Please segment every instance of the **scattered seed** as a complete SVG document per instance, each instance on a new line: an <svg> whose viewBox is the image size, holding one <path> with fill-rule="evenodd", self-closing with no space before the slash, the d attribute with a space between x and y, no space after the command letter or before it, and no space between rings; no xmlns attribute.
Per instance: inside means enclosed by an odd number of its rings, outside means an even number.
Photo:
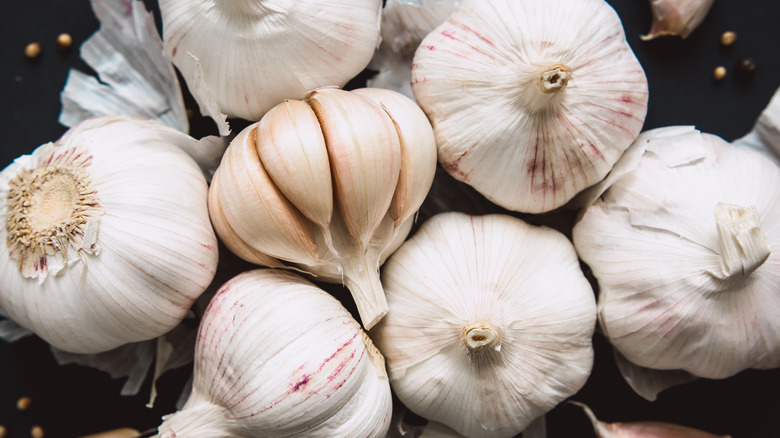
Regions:
<svg viewBox="0 0 780 438"><path fill-rule="evenodd" d="M70 48L72 45L72 37L67 33L61 33L57 38L57 44L58 48L62 50L66 50Z"/></svg>
<svg viewBox="0 0 780 438"><path fill-rule="evenodd" d="M725 31L721 36L720 41L723 46L727 47L731 46L735 43L737 36L736 32L730 31Z"/></svg>
<svg viewBox="0 0 780 438"><path fill-rule="evenodd" d="M186 117L191 120L195 115L194 111L192 109L188 108L186 110Z"/></svg>
<svg viewBox="0 0 780 438"><path fill-rule="evenodd" d="M30 406L32 402L32 398L30 397L26 396L18 399L16 405L18 410L23 411L27 410Z"/></svg>
<svg viewBox="0 0 780 438"><path fill-rule="evenodd" d="M36 425L31 428L30 433L31 438L44 438L45 435L42 427Z"/></svg>
<svg viewBox="0 0 780 438"><path fill-rule="evenodd" d="M724 79L725 78L727 73L727 72L724 66L719 66L714 69L713 73L713 77L716 81L720 81Z"/></svg>
<svg viewBox="0 0 780 438"><path fill-rule="evenodd" d="M35 58L39 56L41 51L41 47L39 43L38 42L34 42L29 44L25 47L25 56L31 59Z"/></svg>
<svg viewBox="0 0 780 438"><path fill-rule="evenodd" d="M0 438L5 438L7 434L7 429L2 425L0 425Z"/></svg>
<svg viewBox="0 0 780 438"><path fill-rule="evenodd" d="M737 62L736 69L739 74L746 78L752 76L756 72L757 66L755 62L752 58L746 57L738 60Z"/></svg>

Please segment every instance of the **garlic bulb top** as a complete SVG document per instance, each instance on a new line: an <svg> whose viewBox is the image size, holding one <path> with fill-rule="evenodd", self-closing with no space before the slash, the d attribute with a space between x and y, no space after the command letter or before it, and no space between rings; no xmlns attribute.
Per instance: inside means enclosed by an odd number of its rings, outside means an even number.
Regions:
<svg viewBox="0 0 780 438"><path fill-rule="evenodd" d="M401 402L418 415L443 424L468 437L512 437L524 429L535 419L578 390L589 376L593 359L591 340L596 320L596 304L592 289L581 271L572 245L563 234L548 228L531 226L520 220L506 215L471 216L452 212L433 216L387 260L382 275L390 311L370 334L386 358L391 385Z"/></svg>
<svg viewBox="0 0 780 438"><path fill-rule="evenodd" d="M436 134L440 164L455 178L471 185L496 204L511 210L535 213L550 211L564 204L578 192L602 179L640 131L647 110L648 89L644 71L627 43L620 19L612 8L602 0L500 0L494 1L464 0L447 21L427 36L415 53L412 70L412 85L417 101L430 118Z"/></svg>
<svg viewBox="0 0 780 438"><path fill-rule="evenodd" d="M226 115L256 121L269 109L287 99L302 99L308 91L324 86L342 86L366 67L379 43L382 0L199 0L160 0L165 51L181 72L190 90L205 114L204 107L215 101L220 111Z"/></svg>
<svg viewBox="0 0 780 438"><path fill-rule="evenodd" d="M279 270L259 269L241 274L223 285L210 303L201 322L196 345L192 393L181 411L165 417L159 431L159 438L190 437L260 438L265 437L384 437L390 426L392 399L382 356L360 326L336 299L297 275Z"/></svg>
<svg viewBox="0 0 780 438"><path fill-rule="evenodd" d="M150 339L166 333L184 318L191 305L211 282L217 266L217 242L208 218L206 181L198 165L176 145L191 140L187 135L156 122L124 118L103 117L88 120L71 129L58 141L40 146L32 154L20 157L0 173L0 192L4 201L0 206L0 214L5 225L0 228L0 238L6 245L0 255L0 307L17 323L30 329L57 348L74 353L95 353L112 349L126 343Z"/></svg>
<svg viewBox="0 0 780 438"><path fill-rule="evenodd" d="M668 370L681 369L701 377L725 378L747 368L774 368L780 366L780 223L780 169L763 154L748 148L733 146L716 136L700 133L691 127L669 127L644 132L615 167L619 171L604 194L583 215L572 234L577 251L592 270L599 283L599 320L605 335L626 359L643 367Z"/></svg>
<svg viewBox="0 0 780 438"><path fill-rule="evenodd" d="M350 91L325 87L312 92L305 101L289 100L273 108L258 122L247 127L231 142L213 179L209 196L211 217L218 235L233 252L250 262L273 267L285 266L284 261L325 281L342 282L348 286L354 297L364 326L369 329L387 312L378 272L379 265L408 234L413 217L431 186L436 166L436 151L433 131L423 112L409 99L394 91L368 88Z"/></svg>
<svg viewBox="0 0 780 438"><path fill-rule="evenodd" d="M650 30L647 35L640 36L644 40L650 40L660 36L669 35L687 38L701 23L706 17L715 0L650 0L653 18Z"/></svg>

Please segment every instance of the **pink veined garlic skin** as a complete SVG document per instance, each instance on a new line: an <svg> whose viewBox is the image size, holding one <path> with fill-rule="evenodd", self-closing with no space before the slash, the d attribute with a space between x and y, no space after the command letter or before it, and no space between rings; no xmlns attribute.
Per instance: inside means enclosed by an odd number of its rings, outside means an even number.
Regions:
<svg viewBox="0 0 780 438"><path fill-rule="evenodd" d="M627 43L620 18L604 0L560 0L494 1L464 0L447 21L425 37L414 55L411 78L415 98L431 120L436 135L439 162L453 177L472 186L493 202L507 209L532 213L546 212L561 206L585 188L601 180L640 132L647 110L648 88L644 71Z"/></svg>
<svg viewBox="0 0 780 438"><path fill-rule="evenodd" d="M159 429L159 438L192 437L256 438L261 437L384 437L390 426L392 403L389 385L382 356L362 329L345 308L332 296L295 274L279 270L259 269L240 274L222 286L210 303L201 322L196 345L193 387L192 393L182 411L166 416Z"/></svg>

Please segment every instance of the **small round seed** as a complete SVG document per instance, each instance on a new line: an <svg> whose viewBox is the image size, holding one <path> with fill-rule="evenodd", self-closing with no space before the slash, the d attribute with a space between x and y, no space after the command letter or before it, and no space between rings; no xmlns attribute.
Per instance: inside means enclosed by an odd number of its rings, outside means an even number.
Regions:
<svg viewBox="0 0 780 438"><path fill-rule="evenodd" d="M43 428L37 425L36 425L31 428L30 433L31 438L44 438L45 436Z"/></svg>
<svg viewBox="0 0 780 438"><path fill-rule="evenodd" d="M719 66L714 69L713 74L713 78L717 81L723 80L726 76L727 72L724 66Z"/></svg>
<svg viewBox="0 0 780 438"><path fill-rule="evenodd" d="M0 425L0 438L5 438L7 435L7 429L2 425Z"/></svg>
<svg viewBox="0 0 780 438"><path fill-rule="evenodd" d="M741 74L747 75L751 75L755 73L757 66L755 62L752 58L747 57L745 58L741 58L737 63L736 70Z"/></svg>
<svg viewBox="0 0 780 438"><path fill-rule="evenodd" d="M737 35L735 32L731 31L725 31L721 36L720 41L722 45L727 47L732 45L736 42Z"/></svg>
<svg viewBox="0 0 780 438"><path fill-rule="evenodd" d="M29 44L25 47L25 56L26 56L31 59L35 58L39 56L41 51L41 47L39 43L38 42L34 42Z"/></svg>
<svg viewBox="0 0 780 438"><path fill-rule="evenodd" d="M18 399L16 405L18 410L23 411L27 410L30 406L32 402L32 398L30 397L26 396Z"/></svg>
<svg viewBox="0 0 780 438"><path fill-rule="evenodd" d="M72 45L72 37L67 33L61 33L57 38L57 44L58 48L64 50L69 49Z"/></svg>

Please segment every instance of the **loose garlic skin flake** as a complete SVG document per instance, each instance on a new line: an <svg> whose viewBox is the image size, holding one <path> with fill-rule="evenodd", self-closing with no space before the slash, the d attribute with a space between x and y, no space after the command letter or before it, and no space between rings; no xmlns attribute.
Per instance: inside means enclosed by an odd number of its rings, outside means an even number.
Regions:
<svg viewBox="0 0 780 438"><path fill-rule="evenodd" d="M648 89L645 73L626 41L621 21L613 9L602 0L500 0L494 1L464 0L447 21L425 37L415 54L412 69L412 85L416 100L430 118L436 134L439 162L455 178L472 186L496 204L511 210L533 213L546 212L561 206L583 189L601 180L640 132L647 111Z"/></svg>
<svg viewBox="0 0 780 438"><path fill-rule="evenodd" d="M203 111L213 100L223 114L252 121L259 120L264 113L285 99L302 99L308 91L324 86L343 86L366 67L380 41L381 0L161 0L159 4L162 18L165 52L181 72L190 90Z"/></svg>
<svg viewBox="0 0 780 438"><path fill-rule="evenodd" d="M534 420L580 389L590 374L593 360L592 338L596 320L596 304L592 289L581 271L573 246L563 234L548 228L531 226L518 219L503 215L471 216L460 213L442 213L431 218L391 256L383 267L382 278L390 311L370 334L386 359L392 388L404 405L419 415L447 426L467 437L514 437Z"/></svg>
<svg viewBox="0 0 780 438"><path fill-rule="evenodd" d="M320 280L345 284L351 290L365 328L371 327L388 311L377 270L385 258L396 249L410 231L413 218L431 186L436 168L436 149L433 131L423 112L408 98L394 91L368 88L349 91L325 87L312 92L305 101L289 100L273 108L258 122L247 127L231 142L213 179L209 195L211 217L218 235L231 251L250 262L271 267L291 266L314 275Z"/></svg>
<svg viewBox="0 0 780 438"><path fill-rule="evenodd" d="M311 438L342 437L383 438L389 429L392 411L391 394L382 356L360 326L335 298L295 274L279 270L259 269L241 274L222 286L210 303L202 319L196 345L192 394L181 411L167 416L159 429L159 438L194 437L250 438L303 437Z"/></svg>
<svg viewBox="0 0 780 438"><path fill-rule="evenodd" d="M190 307L211 282L217 266L217 240L208 218L206 181L198 165L176 145L192 141L187 135L159 123L137 119L104 117L89 119L70 129L59 141L41 146L32 153L18 158L0 173L0 191L3 201L0 208L4 226L0 227L0 238L4 243L4 250L0 252L0 306L16 323L28 328L58 349L74 353L98 353L129 343L151 339L170 331L184 318Z"/></svg>
<svg viewBox="0 0 780 438"><path fill-rule="evenodd" d="M592 270L599 283L599 321L605 335L619 352L632 363L643 367L664 370L683 370L700 377L725 378L749 368L767 369L780 367L780 183L780 169L759 151L731 145L718 137L700 133L691 127L668 127L644 132L615 167L617 174L608 178L611 185L585 212L572 231L576 250Z"/></svg>

